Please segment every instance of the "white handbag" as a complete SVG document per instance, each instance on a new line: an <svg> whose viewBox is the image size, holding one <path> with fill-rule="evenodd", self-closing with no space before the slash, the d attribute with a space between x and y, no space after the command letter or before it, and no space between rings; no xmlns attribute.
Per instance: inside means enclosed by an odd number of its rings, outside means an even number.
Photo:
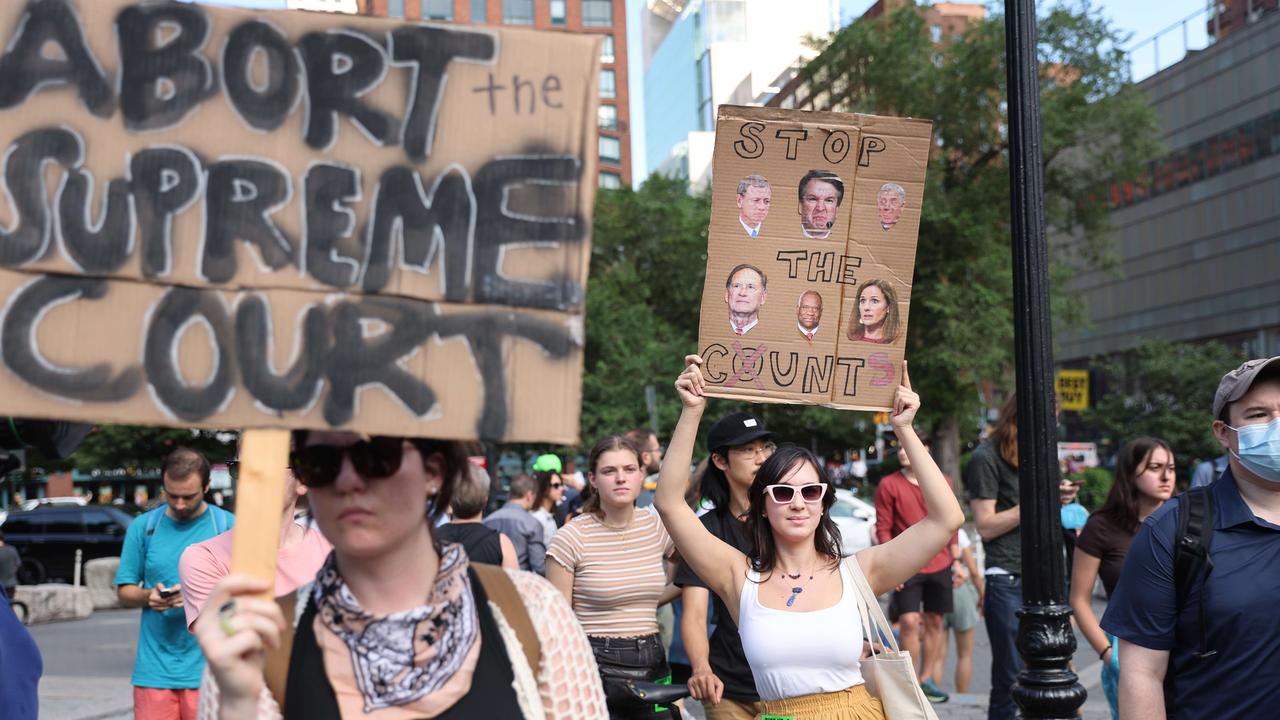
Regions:
<svg viewBox="0 0 1280 720"><path fill-rule="evenodd" d="M871 644L872 654L861 662L861 671L868 691L880 700L888 720L938 720L938 716L921 689L909 652L901 651L877 599L855 557L849 556L843 562L858 594L857 598L865 639Z"/></svg>

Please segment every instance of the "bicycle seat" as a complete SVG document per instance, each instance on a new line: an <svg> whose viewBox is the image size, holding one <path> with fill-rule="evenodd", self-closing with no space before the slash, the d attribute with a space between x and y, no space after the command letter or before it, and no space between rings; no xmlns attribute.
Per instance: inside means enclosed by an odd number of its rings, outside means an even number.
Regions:
<svg viewBox="0 0 1280 720"><path fill-rule="evenodd" d="M686 684L660 684L649 682L627 680L624 684L627 690L636 698L646 703L665 705L689 696L690 692Z"/></svg>

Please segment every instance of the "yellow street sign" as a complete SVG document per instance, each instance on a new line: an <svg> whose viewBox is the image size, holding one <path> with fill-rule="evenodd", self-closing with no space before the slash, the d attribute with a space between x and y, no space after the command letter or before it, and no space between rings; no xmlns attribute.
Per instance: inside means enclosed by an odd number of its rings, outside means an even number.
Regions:
<svg viewBox="0 0 1280 720"><path fill-rule="evenodd" d="M1089 378L1087 370L1072 370L1065 369L1057 371L1055 378L1055 386L1060 409L1070 411L1083 411L1089 407Z"/></svg>

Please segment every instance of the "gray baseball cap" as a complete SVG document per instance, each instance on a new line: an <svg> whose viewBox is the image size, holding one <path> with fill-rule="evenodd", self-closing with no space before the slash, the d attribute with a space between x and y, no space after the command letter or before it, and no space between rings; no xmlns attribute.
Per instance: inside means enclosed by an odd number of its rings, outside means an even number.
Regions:
<svg viewBox="0 0 1280 720"><path fill-rule="evenodd" d="M1212 407L1214 419L1220 419L1224 408L1227 404L1238 400L1248 391L1259 375L1269 368L1280 370L1280 356L1249 360L1237 368L1225 374L1222 378L1215 394Z"/></svg>

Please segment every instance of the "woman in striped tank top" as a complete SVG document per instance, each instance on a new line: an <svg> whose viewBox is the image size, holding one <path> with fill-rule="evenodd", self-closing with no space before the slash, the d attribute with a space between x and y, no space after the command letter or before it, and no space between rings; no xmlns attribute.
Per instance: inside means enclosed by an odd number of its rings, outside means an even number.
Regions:
<svg viewBox="0 0 1280 720"><path fill-rule="evenodd" d="M679 591L670 585L666 561L673 553L674 544L656 515L634 506L643 484L644 472L639 449L623 436L610 436L598 442L589 455L589 492L582 511L555 534L547 553L547 578L568 598L589 639L602 675L611 718L637 718L670 717L666 712L655 715L654 706L637 701L620 685L627 680L658 682L671 676L656 620L656 608L674 598Z"/></svg>
<svg viewBox="0 0 1280 720"><path fill-rule="evenodd" d="M839 531L829 514L835 491L815 455L803 448L783 445L760 466L748 494L747 530L753 546L749 556L712 535L683 501L689 466L705 401L700 356L687 356L686 369L675 383L684 407L662 467L655 502L664 523L689 567L721 598L736 621L766 715L828 720L885 720L881 702L866 690L861 670L863 632L853 573L860 570L878 596L912 577L952 539L965 518L949 486L912 426L920 399L910 388L905 361L890 421L916 473L929 515L889 542L860 551L850 562L842 562Z"/></svg>

